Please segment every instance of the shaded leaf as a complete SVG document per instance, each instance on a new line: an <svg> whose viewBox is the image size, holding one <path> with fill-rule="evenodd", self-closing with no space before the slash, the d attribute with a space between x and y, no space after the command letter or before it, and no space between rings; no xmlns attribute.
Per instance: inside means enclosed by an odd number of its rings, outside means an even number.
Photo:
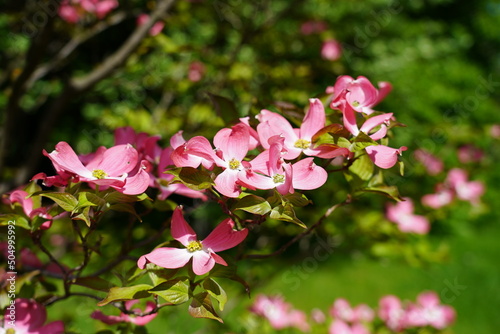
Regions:
<svg viewBox="0 0 500 334"><path fill-rule="evenodd" d="M72 217L72 219L81 220L83 220L89 228L91 226L91 222L89 214L90 210L90 207L85 207L82 211L82 212L77 215Z"/></svg>
<svg viewBox="0 0 500 334"><path fill-rule="evenodd" d="M284 196L284 199L289 202L295 207L303 207L307 205L312 203L305 195L298 192L294 192L293 194L288 194Z"/></svg>
<svg viewBox="0 0 500 334"><path fill-rule="evenodd" d="M220 310L221 312L224 308L225 304L227 301L227 295L223 288L214 280L208 277L204 280L203 284L203 288L214 298L218 301Z"/></svg>
<svg viewBox="0 0 500 334"><path fill-rule="evenodd" d="M247 294L250 295L250 286L243 278L238 275L237 275L236 271L237 267L234 265L229 264L228 266L216 266L210 271L209 276L210 277L217 277L230 279L241 284L244 287Z"/></svg>
<svg viewBox="0 0 500 334"><path fill-rule="evenodd" d="M352 142L349 148L351 152L356 152L362 150L367 147L369 146L378 145L378 143L371 138L369 136L362 132L360 132L352 141Z"/></svg>
<svg viewBox="0 0 500 334"><path fill-rule="evenodd" d="M368 187L361 189L362 190L360 191L377 193L385 196L397 201L401 201L403 200L399 193L398 187L394 186L381 185L381 186L372 187Z"/></svg>
<svg viewBox="0 0 500 334"><path fill-rule="evenodd" d="M133 205L129 203L118 203L110 206L109 209L116 211L129 213L135 216L138 220L142 222L142 220L140 216L137 213Z"/></svg>
<svg viewBox="0 0 500 334"><path fill-rule="evenodd" d="M95 290L106 292L108 292L113 286L110 282L103 279L99 277L79 277L81 278L77 278L71 283L73 284L82 286Z"/></svg>
<svg viewBox="0 0 500 334"><path fill-rule="evenodd" d="M213 319L223 323L223 321L218 315L214 309L208 292L203 292L194 296L189 307L188 311L190 315L196 318L204 318Z"/></svg>
<svg viewBox="0 0 500 334"><path fill-rule="evenodd" d="M214 183L209 173L204 171L199 170L195 168L189 167L184 167L180 168L173 168L164 172L176 176L171 182L180 182L182 183L191 189L196 190L200 190L207 189L213 186Z"/></svg>
<svg viewBox="0 0 500 334"><path fill-rule="evenodd" d="M366 185L367 181L371 179L374 171L374 164L370 159L368 155L359 153L353 162L348 169L343 172L352 189L356 190L362 188Z"/></svg>
<svg viewBox="0 0 500 334"><path fill-rule="evenodd" d="M231 100L225 97L210 93L207 93L211 101L218 116L223 119L226 124L230 124L236 121L240 116L237 110L235 103Z"/></svg>

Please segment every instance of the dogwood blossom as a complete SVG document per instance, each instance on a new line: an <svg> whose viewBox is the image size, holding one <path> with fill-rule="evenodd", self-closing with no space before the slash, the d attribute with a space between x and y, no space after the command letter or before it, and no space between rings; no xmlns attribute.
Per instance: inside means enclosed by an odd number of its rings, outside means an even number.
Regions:
<svg viewBox="0 0 500 334"><path fill-rule="evenodd" d="M226 261L216 253L225 250L235 247L245 239L248 233L248 229L243 229L239 231L234 230L234 222L229 218L223 221L203 240L198 240L196 233L188 224L184 218L182 212L182 208L179 207L174 210L171 226L171 231L173 238L181 243L186 248L180 248L164 247L158 248L147 254L140 257L137 263L139 268L144 269L147 263L153 263L161 267L170 269L184 267L192 258L192 264L193 272L197 275L203 275L210 271L216 263L227 265Z"/></svg>

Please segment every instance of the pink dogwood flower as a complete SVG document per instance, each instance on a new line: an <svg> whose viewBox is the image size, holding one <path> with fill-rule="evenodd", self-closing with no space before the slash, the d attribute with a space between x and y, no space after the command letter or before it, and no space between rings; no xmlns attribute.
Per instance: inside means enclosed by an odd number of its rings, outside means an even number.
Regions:
<svg viewBox="0 0 500 334"><path fill-rule="evenodd" d="M342 148L338 148L332 149L326 146L314 147L312 141L312 137L320 130L325 127L326 119L324 107L319 99L309 99L309 108L299 129L294 129L286 118L276 113L266 110L262 110L258 117L260 123L257 128L261 144L266 150L270 148L269 139L276 135L281 135L285 138L284 145L287 153L283 155L283 159L290 160L295 159L302 153L309 156L327 157L332 158L336 156L349 154L349 150Z"/></svg>
<svg viewBox="0 0 500 334"><path fill-rule="evenodd" d="M337 319L333 321L329 327L328 334L370 334L369 330L362 324L358 323L353 323L355 324L350 325L342 320L338 319Z"/></svg>
<svg viewBox="0 0 500 334"><path fill-rule="evenodd" d="M158 313L154 313L142 316L136 316L128 314L122 312L119 316L107 315L103 314L99 309L91 314L91 318L98 320L106 324L111 325L121 323L132 323L140 326L144 326L150 322L156 317ZM149 313L155 309L155 302L147 301L144 311L138 308L134 309L133 311L138 314L145 313ZM139 302L139 300L129 300L125 302L125 308L130 311L132 311L132 306Z"/></svg>
<svg viewBox="0 0 500 334"><path fill-rule="evenodd" d="M32 334L63 334L65 331L63 321L55 321L45 324L47 317L47 313L45 307L41 304L33 300L19 298L15 300L14 306L15 310L13 313L7 308L5 312L2 326L0 328L0 333Z"/></svg>
<svg viewBox="0 0 500 334"><path fill-rule="evenodd" d="M418 149L414 151L413 155L417 161L421 163L426 168L428 175L436 175L442 172L444 168L444 164L443 161L431 153L423 149Z"/></svg>
<svg viewBox="0 0 500 334"><path fill-rule="evenodd" d="M402 152L407 150L407 147L403 146L398 149L393 148L383 145L372 145L365 148L368 155L375 165L381 168L387 169L392 167L396 164L398 160L398 156L402 155Z"/></svg>
<svg viewBox="0 0 500 334"><path fill-rule="evenodd" d="M465 201L468 201L475 205L479 204L480 198L485 193L485 188L483 183L479 181L468 181L468 176L466 170L455 168L450 170L447 176L445 183L449 184L450 186L455 192L458 198Z"/></svg>
<svg viewBox="0 0 500 334"><path fill-rule="evenodd" d="M171 233L174 239L180 242L185 248L180 248L164 247L158 248L147 254L140 257L137 263L139 268L144 269L147 263L152 263L164 268L172 269L184 267L192 258L192 264L193 272L197 275L203 275L207 273L214 267L215 263L227 266L227 264L223 258L215 253L232 248L241 243L246 237L248 233L248 229L243 229L239 231L234 230L234 222L229 218L223 221L203 240L198 240L196 233L188 224L184 218L182 212L182 208L179 207L174 210L171 226Z"/></svg>
<svg viewBox="0 0 500 334"><path fill-rule="evenodd" d="M457 153L459 161L464 164L467 163L476 163L481 161L484 157L484 152L476 146L469 144L466 145L460 146Z"/></svg>
<svg viewBox="0 0 500 334"><path fill-rule="evenodd" d="M342 53L342 48L340 43L336 40L332 39L327 39L329 40L324 41L321 48L321 54L322 58L326 60L333 61L337 60L341 57Z"/></svg>
<svg viewBox="0 0 500 334"><path fill-rule="evenodd" d="M397 224L400 231L407 233L411 233L424 234L428 233L430 226L428 219L424 216L413 214L414 208L413 203L410 198L404 198L404 201L399 202L395 204L388 204L386 212L387 219Z"/></svg>
<svg viewBox="0 0 500 334"><path fill-rule="evenodd" d="M449 205L453 201L455 197L453 190L443 184L438 184L436 187L436 192L433 194L427 194L422 196L421 200L422 204L431 208L436 209Z"/></svg>
<svg viewBox="0 0 500 334"><path fill-rule="evenodd" d="M213 158L214 154L213 149L209 141L205 137L199 136L193 137L186 142L182 135L182 131L180 131L170 138L170 144L174 150L170 156L176 167L191 167L196 168L202 165L208 169L212 169L214 165L214 160Z"/></svg>
<svg viewBox="0 0 500 334"><path fill-rule="evenodd" d="M26 191L20 190L16 190L11 193L9 197L11 204L19 203L22 208L24 212L30 219L34 219L36 217L40 217L47 220L39 227L42 229L47 229L51 227L53 217L48 213L45 207L34 208L34 203L32 198L28 197L30 195Z"/></svg>
<svg viewBox="0 0 500 334"><path fill-rule="evenodd" d="M349 323L366 322L371 322L374 317L374 312L368 305L364 304L359 304L353 308L347 300L343 298L339 298L335 300L333 305L330 309L330 315L335 318Z"/></svg>
<svg viewBox="0 0 500 334"><path fill-rule="evenodd" d="M163 30L164 26L164 22L160 21L156 21L150 29L149 31L149 35L151 36L155 36L157 35ZM140 26L146 23L149 19L149 15L143 13L138 16L137 21L136 21L138 26Z"/></svg>
<svg viewBox="0 0 500 334"><path fill-rule="evenodd" d="M412 303L408 305L406 312L407 326L412 327L419 327L430 326L440 330L444 329L453 323L456 317L454 309L450 306L441 304L438 296L434 291L422 292L417 297L417 303Z"/></svg>
<svg viewBox="0 0 500 334"><path fill-rule="evenodd" d="M205 75L206 71L206 66L200 61L195 61L191 63L190 64L188 68L188 80L192 82L198 82L202 80Z"/></svg>
<svg viewBox="0 0 500 334"><path fill-rule="evenodd" d="M307 21L301 24L300 30L302 35L310 35L316 33L320 33L328 29L328 26L326 22L322 21L314 21L310 20L312 21Z"/></svg>
<svg viewBox="0 0 500 334"><path fill-rule="evenodd" d="M216 148L216 153L214 156L214 160L217 166L225 168L214 180L215 184L214 188L226 197L237 197L241 193L240 182L240 178L244 176L246 169L250 167L249 163L243 160L246 156L248 152L250 143L250 134L246 125L240 122L231 128L225 128L218 131L214 138L214 145Z"/></svg>
<svg viewBox="0 0 500 334"><path fill-rule="evenodd" d="M378 315L380 319L384 321L385 325L390 329L397 332L401 331L406 328L406 312L399 298L395 296L391 295L387 295L379 300L379 306Z"/></svg>
<svg viewBox="0 0 500 334"><path fill-rule="evenodd" d="M250 309L250 311L258 315L267 319L272 327L273 328L279 330L287 328L294 327L304 332L309 331L310 327L307 322L307 318L304 312L294 309L292 305L288 303L280 296L268 296L261 294L259 294Z"/></svg>
<svg viewBox="0 0 500 334"><path fill-rule="evenodd" d="M125 194L135 195L144 192L149 185L149 176L147 172L147 161L138 162L138 153L130 144L122 145L118 145L107 149L103 147L99 148L93 158L88 164L84 165L70 146L65 142L61 142L56 145L56 149L49 154L44 150L43 152L52 162L57 170L62 170L68 173L72 173L81 181L100 186L110 186ZM136 166L140 163L139 167Z"/></svg>

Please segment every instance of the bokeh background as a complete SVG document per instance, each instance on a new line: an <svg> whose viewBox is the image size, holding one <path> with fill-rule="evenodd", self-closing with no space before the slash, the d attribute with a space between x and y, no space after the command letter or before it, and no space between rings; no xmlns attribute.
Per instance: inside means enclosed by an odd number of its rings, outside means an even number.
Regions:
<svg viewBox="0 0 500 334"><path fill-rule="evenodd" d="M427 237L399 233L383 216L387 198L367 195L334 213L320 230L273 259L242 261L239 271L253 288L252 296L258 293L281 294L296 307L309 313L314 308L328 309L335 298L345 297L355 304L365 302L374 307L381 296L391 293L412 300L423 290L435 290L444 302L455 307L458 317L453 330L456 334L493 333L500 327L500 268L498 264L500 228L497 204L500 197L500 135L497 127L500 122L500 1L406 0L281 0L269 1L217 0L174 0L168 10L157 19L165 24L159 35L142 34L133 48L125 49L136 31L138 14L153 12L166 1L124 1L103 19L88 16L75 24L64 21L57 12L58 1L3 1L0 17L0 112L1 118L0 173L2 194L24 184L37 172L53 173L49 160L42 155L43 148L50 152L58 141L67 141L80 153L90 153L100 145L113 146L113 132L117 127L132 126L136 131L162 135L164 145L175 132L183 129L186 139L196 135L213 136L217 130L239 117L254 116L263 108L282 112L291 119L299 118L310 97L326 98L325 90L340 75L365 76L373 82L389 81L394 89L376 109L391 113L407 127L395 129L391 144L410 148L403 155L405 170L403 177L394 169L388 182L398 186L401 194L415 199L417 213L428 215L433 225ZM192 320L182 312L165 312L147 326L151 333L243 332L260 333L252 319L242 315L251 301L237 284L229 292L235 297L223 313L224 325L203 319ZM419 204L420 197L433 192L435 185L445 179L447 170L458 167L467 170L471 179L485 183L486 192L477 206L463 201L434 211ZM66 317L71 330L83 333L96 332L86 319L94 302L76 298L55 305L48 317ZM306 224L314 221L322 209L345 199L347 184L340 174L330 179L328 197L320 192L308 194L315 205L300 212ZM275 238L254 241L262 253L276 248L300 230L297 226L270 224L266 228L277 233ZM446 170L430 176L412 153L422 148L442 159ZM481 157L463 162L456 153L467 144ZM327 259L318 260L311 254L323 244L333 245ZM197 214L200 221L210 213L215 221L221 220L209 205ZM330 43L330 50L322 50L326 43ZM81 317L74 318L75 308Z"/></svg>

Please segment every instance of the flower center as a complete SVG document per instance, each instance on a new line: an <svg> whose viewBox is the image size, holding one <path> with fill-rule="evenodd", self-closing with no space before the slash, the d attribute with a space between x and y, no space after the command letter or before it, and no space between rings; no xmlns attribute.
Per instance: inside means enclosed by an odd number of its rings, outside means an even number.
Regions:
<svg viewBox="0 0 500 334"><path fill-rule="evenodd" d="M15 329L11 328L8 328L5 332L5 334L14 334L16 333Z"/></svg>
<svg viewBox="0 0 500 334"><path fill-rule="evenodd" d="M189 242L189 243L186 248L187 248L189 252L193 252L198 251L203 249L202 243L200 241L196 240L197 241L193 241Z"/></svg>
<svg viewBox="0 0 500 334"><path fill-rule="evenodd" d="M231 170L235 170L239 168L240 166L240 162L234 158L229 161L229 167Z"/></svg>
<svg viewBox="0 0 500 334"><path fill-rule="evenodd" d="M356 100L355 99L352 103L352 106L357 107L360 105L360 104L361 103Z"/></svg>
<svg viewBox="0 0 500 334"><path fill-rule="evenodd" d="M303 139L299 139L295 142L294 147L302 149L305 149L309 148L310 144L311 144L310 141Z"/></svg>
<svg viewBox="0 0 500 334"><path fill-rule="evenodd" d="M273 182L277 184L280 183L284 183L285 181L285 175L279 174L275 174L273 177Z"/></svg>
<svg viewBox="0 0 500 334"><path fill-rule="evenodd" d="M92 171L92 176L98 179L103 179L107 177L108 176L107 173L100 169L96 169Z"/></svg>

